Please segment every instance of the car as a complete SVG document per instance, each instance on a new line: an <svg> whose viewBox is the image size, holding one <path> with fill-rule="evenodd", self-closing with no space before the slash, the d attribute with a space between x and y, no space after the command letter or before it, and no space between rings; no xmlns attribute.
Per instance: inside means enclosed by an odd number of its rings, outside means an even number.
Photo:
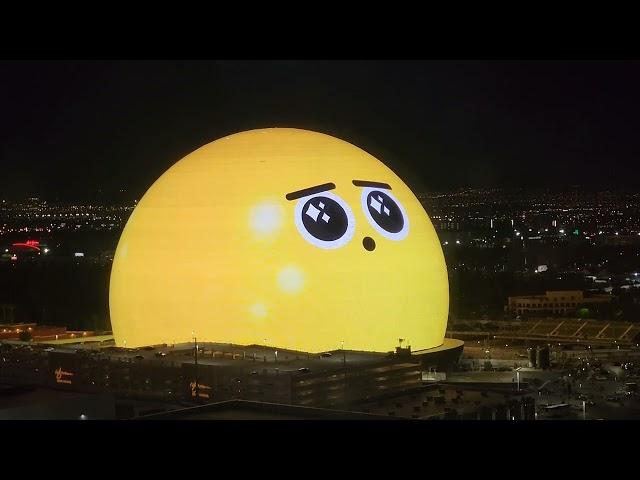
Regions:
<svg viewBox="0 0 640 480"><path fill-rule="evenodd" d="M328 352L324 352L319 355L322 357L331 357L332 355L332 353Z"/></svg>
<svg viewBox="0 0 640 480"><path fill-rule="evenodd" d="M135 354L134 359L139 360L143 360L144 358L144 356L140 355L136 355Z"/></svg>
<svg viewBox="0 0 640 480"><path fill-rule="evenodd" d="M303 367L301 368L299 368L298 371L300 373L307 373L311 370L309 368Z"/></svg>
<svg viewBox="0 0 640 480"><path fill-rule="evenodd" d="M159 358L165 357L168 355L164 352L156 352L155 355L157 357L161 357Z"/></svg>
<svg viewBox="0 0 640 480"><path fill-rule="evenodd" d="M53 347L47 347L49 348L45 348L44 351L46 352L50 352L55 350L55 348Z"/></svg>
<svg viewBox="0 0 640 480"><path fill-rule="evenodd" d="M154 347L152 346L144 346L146 347L142 347L141 350L150 351L154 350Z"/></svg>

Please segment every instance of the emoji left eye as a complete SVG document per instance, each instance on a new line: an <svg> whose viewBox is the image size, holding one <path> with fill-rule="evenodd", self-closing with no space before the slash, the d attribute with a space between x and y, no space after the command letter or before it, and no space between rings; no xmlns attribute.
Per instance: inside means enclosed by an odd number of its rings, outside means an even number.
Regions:
<svg viewBox="0 0 640 480"><path fill-rule="evenodd" d="M310 243L320 248L329 249L339 248L349 242L353 236L355 228L355 220L352 212L347 203L341 197L329 192L325 192L312 196L304 197L298 200L295 210L295 222L299 232Z"/></svg>
<svg viewBox="0 0 640 480"><path fill-rule="evenodd" d="M373 188L364 188L362 192L361 202L365 215L372 226L384 237L394 240L402 240L407 236L409 225L408 217L405 212L400 202L388 191L384 191Z"/></svg>

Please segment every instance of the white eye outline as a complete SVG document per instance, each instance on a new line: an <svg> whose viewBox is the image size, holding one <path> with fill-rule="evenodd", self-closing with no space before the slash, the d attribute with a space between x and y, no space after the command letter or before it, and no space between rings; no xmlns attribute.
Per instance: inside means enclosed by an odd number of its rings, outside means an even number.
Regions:
<svg viewBox="0 0 640 480"><path fill-rule="evenodd" d="M306 241L317 247L324 249L334 249L339 248L347 244L353 238L355 231L355 218L351 209L347 203L340 197L328 191L324 191L316 194L310 195L300 198L296 204L294 211L294 220L298 231ZM324 241L316 238L307 231L302 220L302 210L305 205L310 199L321 196L329 198L335 201L342 207L346 214L348 223L345 233L338 239L330 241Z"/></svg>
<svg viewBox="0 0 640 480"><path fill-rule="evenodd" d="M361 203L363 211L368 221L376 230L379 233L385 238L397 241L403 240L408 235L409 229L409 218L402 204L389 190L371 187L364 187L362 190L361 199ZM387 231L378 224L373 218L369 210L367 202L368 194L374 191L381 191L392 199L397 205L403 217L404 222L403 227L399 232L393 233Z"/></svg>

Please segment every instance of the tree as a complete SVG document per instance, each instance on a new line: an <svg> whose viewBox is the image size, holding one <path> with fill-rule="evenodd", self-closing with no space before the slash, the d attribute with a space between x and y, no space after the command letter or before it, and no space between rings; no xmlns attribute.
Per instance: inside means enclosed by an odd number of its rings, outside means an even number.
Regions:
<svg viewBox="0 0 640 480"><path fill-rule="evenodd" d="M577 315L578 317L583 319L591 317L590 316L590 310L584 306L577 311Z"/></svg>
<svg viewBox="0 0 640 480"><path fill-rule="evenodd" d="M21 341L28 342L32 341L33 337L31 333L32 332L26 331L28 330L24 330L19 333L19 338Z"/></svg>

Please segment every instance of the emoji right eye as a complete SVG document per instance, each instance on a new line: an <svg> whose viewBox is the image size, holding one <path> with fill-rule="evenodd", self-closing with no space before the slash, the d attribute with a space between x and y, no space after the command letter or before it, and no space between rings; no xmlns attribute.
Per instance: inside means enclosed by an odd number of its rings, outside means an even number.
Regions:
<svg viewBox="0 0 640 480"><path fill-rule="evenodd" d="M363 210L371 225L384 237L393 240L402 240L408 235L409 223L408 218L401 203L388 191L377 190L372 188L364 188L362 192L361 201Z"/></svg>
<svg viewBox="0 0 640 480"><path fill-rule="evenodd" d="M352 212L347 203L337 195L329 192L324 192L316 195L304 197L298 200L295 210L295 224L301 235L312 245L325 249L334 249L342 246L349 242L353 236L355 228L355 220Z"/></svg>

